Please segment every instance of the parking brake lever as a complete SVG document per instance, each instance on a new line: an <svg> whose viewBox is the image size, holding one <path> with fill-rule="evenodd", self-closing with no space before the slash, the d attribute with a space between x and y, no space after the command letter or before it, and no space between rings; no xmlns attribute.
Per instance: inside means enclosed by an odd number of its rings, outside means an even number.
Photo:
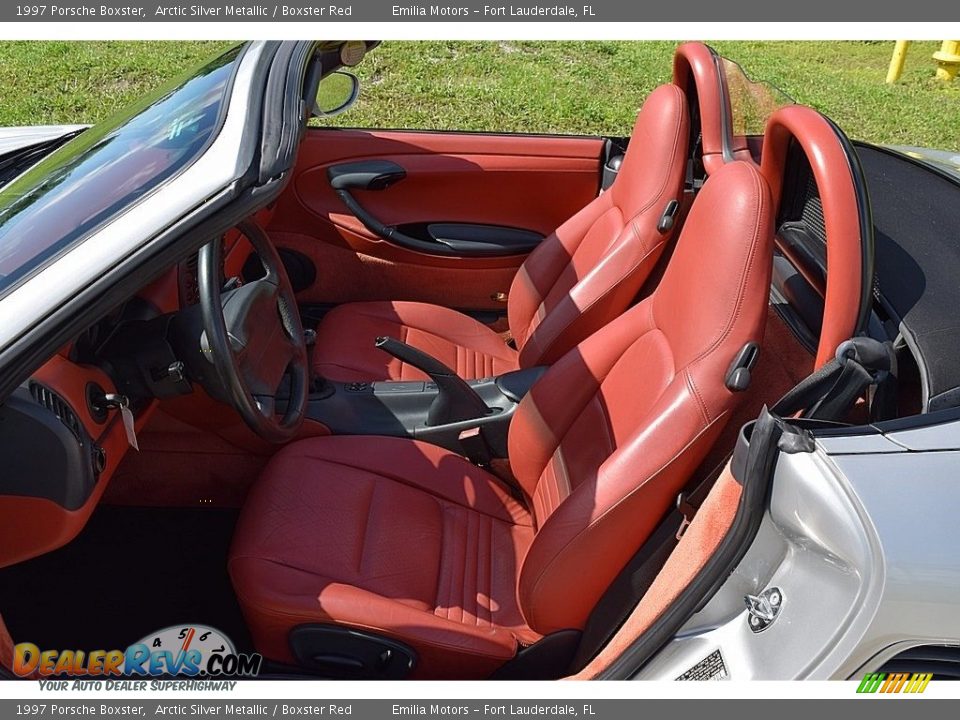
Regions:
<svg viewBox="0 0 960 720"><path fill-rule="evenodd" d="M417 348L391 337L381 336L376 339L375 346L404 362L426 373L438 387L438 395L429 408L426 424L430 426L442 425L486 416L492 411L471 386L458 376L455 371L440 361Z"/></svg>

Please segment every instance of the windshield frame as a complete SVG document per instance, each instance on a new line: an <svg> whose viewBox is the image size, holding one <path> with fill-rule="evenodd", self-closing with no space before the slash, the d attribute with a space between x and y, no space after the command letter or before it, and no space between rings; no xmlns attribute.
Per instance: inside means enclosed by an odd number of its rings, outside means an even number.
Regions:
<svg viewBox="0 0 960 720"><path fill-rule="evenodd" d="M168 101L184 91L190 81L202 76L212 66L229 67L229 74L224 81L217 103L217 113L208 133L198 145L176 161L171 168L147 179L132 199L129 194L114 204L101 209L96 221L74 233L70 232L57 236L20 266L12 281L6 282L0 278L0 302L104 228L173 183L202 158L219 136L223 129L238 70L248 49L248 44L237 44L171 81L163 84L97 124L78 132L74 136L45 154L0 188L0 195L9 190L45 162L55 161L59 153L68 161L72 151L80 158L91 149L78 151L75 144L89 142L89 133L96 133L100 140L120 133L133 125L159 103ZM36 187L40 186L45 179L62 168L54 164L46 175L38 176ZM8 206L18 202L15 197L3 204ZM7 220L1 220L0 227L1 234ZM0 206L0 216L6 208Z"/></svg>

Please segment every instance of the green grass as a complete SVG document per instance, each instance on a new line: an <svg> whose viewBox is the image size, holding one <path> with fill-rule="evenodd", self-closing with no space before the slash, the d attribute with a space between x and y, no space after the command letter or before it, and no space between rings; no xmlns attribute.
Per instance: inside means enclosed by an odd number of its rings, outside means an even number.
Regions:
<svg viewBox="0 0 960 720"><path fill-rule="evenodd" d="M46 124L92 123L104 118L167 80L196 66L230 44L207 42L32 42L0 42L0 126Z"/></svg>
<svg viewBox="0 0 960 720"><path fill-rule="evenodd" d="M640 101L653 87L669 79L674 42L426 42L389 42L374 51L356 71L365 83L357 106L330 124L361 126L609 134L628 134ZM824 111L853 137L876 142L925 145L960 150L960 79L947 86L934 80L933 42L913 43L902 80L894 87L883 84L893 42L816 42L718 42L713 45L759 78L769 80L796 99ZM188 69L229 44L225 43L31 42L1 42L0 47L0 125L94 122L164 80Z"/></svg>

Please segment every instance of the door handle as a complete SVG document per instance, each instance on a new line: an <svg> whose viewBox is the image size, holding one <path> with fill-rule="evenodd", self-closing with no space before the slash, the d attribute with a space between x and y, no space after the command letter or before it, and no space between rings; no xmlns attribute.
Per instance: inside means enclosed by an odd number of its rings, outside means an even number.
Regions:
<svg viewBox="0 0 960 720"><path fill-rule="evenodd" d="M371 214L356 200L351 191L357 189L378 191L383 190L406 178L406 172L401 166L391 161L378 159L347 163L331 166L326 171L331 186L344 204L363 225L368 230L379 238L430 254L451 255L456 254L447 246L406 235L393 226L386 225Z"/></svg>
<svg viewBox="0 0 960 720"><path fill-rule="evenodd" d="M405 179L407 174L404 168L389 160L374 159L328 166L327 175L331 187L347 208L368 231L383 240L417 251L434 255L466 257L502 256L529 252L543 239L542 235L527 230L462 223L426 223L425 228L429 238L413 236L396 227L383 223L359 203L351 190L382 191Z"/></svg>
<svg viewBox="0 0 960 720"><path fill-rule="evenodd" d="M383 190L406 178L406 172L403 167L391 161L378 159L373 159L330 166L327 171L328 178L331 185L336 191L353 189L374 190Z"/></svg>

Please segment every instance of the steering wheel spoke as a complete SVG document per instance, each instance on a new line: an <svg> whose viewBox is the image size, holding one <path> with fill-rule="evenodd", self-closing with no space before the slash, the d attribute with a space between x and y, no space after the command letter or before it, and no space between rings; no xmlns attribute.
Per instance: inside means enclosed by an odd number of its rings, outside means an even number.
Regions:
<svg viewBox="0 0 960 720"><path fill-rule="evenodd" d="M273 442L283 442L294 435L302 422L308 398L309 369L305 341L293 291L280 258L266 234L254 223L242 223L240 229L253 246L265 268L265 277L222 292L220 258L220 238L214 240L200 251L198 271L204 328L218 376L236 408L250 428L263 438ZM289 394L282 419L276 416L276 394L289 375Z"/></svg>

